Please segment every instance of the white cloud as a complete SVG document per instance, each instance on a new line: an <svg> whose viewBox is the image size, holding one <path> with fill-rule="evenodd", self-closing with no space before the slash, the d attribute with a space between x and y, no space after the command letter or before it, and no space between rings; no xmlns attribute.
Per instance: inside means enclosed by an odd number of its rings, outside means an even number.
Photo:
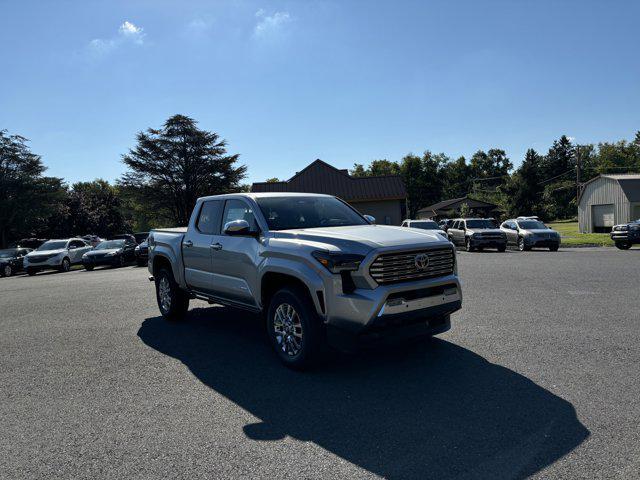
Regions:
<svg viewBox="0 0 640 480"><path fill-rule="evenodd" d="M254 36L257 38L262 38L280 31L285 25L291 22L292 18L288 12L276 12L272 15L266 15L264 11L261 9L256 12L256 17L260 18L254 29Z"/></svg>
<svg viewBox="0 0 640 480"><path fill-rule="evenodd" d="M96 38L90 41L88 47L91 52L98 54L105 54L127 44L142 45L144 42L145 34L142 27L137 26L131 22L125 21L120 26L117 33L113 37L105 39Z"/></svg>
<svg viewBox="0 0 640 480"><path fill-rule="evenodd" d="M143 43L144 34L143 29L128 21L125 21L120 27L118 33L124 38L129 39L136 43L141 44Z"/></svg>

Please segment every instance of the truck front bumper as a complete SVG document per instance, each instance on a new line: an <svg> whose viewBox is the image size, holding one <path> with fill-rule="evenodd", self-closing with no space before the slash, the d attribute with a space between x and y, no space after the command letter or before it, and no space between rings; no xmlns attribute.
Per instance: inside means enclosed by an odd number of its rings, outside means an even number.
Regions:
<svg viewBox="0 0 640 480"><path fill-rule="evenodd" d="M331 299L326 308L326 322L328 339L331 344L341 349L349 350L358 345L442 333L450 328L450 315L461 308L462 296L460 284L456 274L439 278L388 285L380 285L374 289L357 289L351 294L342 294L340 281L335 286L341 288L325 297Z"/></svg>

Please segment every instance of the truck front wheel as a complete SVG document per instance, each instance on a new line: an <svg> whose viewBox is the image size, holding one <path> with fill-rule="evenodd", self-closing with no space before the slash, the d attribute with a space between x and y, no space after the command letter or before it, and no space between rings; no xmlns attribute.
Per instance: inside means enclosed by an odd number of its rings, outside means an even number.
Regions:
<svg viewBox="0 0 640 480"><path fill-rule="evenodd" d="M281 288L271 299L267 315L267 329L271 344L282 362L291 369L303 370L313 365L319 358L323 349L324 339L323 330L320 320L315 312L315 308L307 293L294 286Z"/></svg>
<svg viewBox="0 0 640 480"><path fill-rule="evenodd" d="M155 277L155 281L157 302L161 313L166 319L173 320L178 320L183 318L188 310L189 306L189 297L187 293L181 289L175 281L171 272L164 268L162 268Z"/></svg>
<svg viewBox="0 0 640 480"><path fill-rule="evenodd" d="M615 246L619 249L624 250L630 249L631 247L631 243L627 242L615 242Z"/></svg>

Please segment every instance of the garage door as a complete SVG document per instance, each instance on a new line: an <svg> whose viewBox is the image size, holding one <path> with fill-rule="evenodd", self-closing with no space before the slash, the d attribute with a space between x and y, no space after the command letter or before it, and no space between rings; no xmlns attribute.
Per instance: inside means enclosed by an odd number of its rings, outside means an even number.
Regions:
<svg viewBox="0 0 640 480"><path fill-rule="evenodd" d="M609 204L605 205L592 205L592 217L593 221L594 231L610 231L611 227L615 224L614 208L614 204Z"/></svg>

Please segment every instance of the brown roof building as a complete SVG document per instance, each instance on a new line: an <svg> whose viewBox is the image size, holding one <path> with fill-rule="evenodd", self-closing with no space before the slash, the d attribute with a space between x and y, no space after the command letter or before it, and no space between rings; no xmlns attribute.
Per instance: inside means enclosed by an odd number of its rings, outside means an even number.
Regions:
<svg viewBox="0 0 640 480"><path fill-rule="evenodd" d="M463 205L467 206L472 214L484 217L489 217L496 213L499 207L497 205L468 197L461 197L463 198L451 199L442 201L430 206L424 207L417 212L418 219L431 219L450 218L459 216L459 212Z"/></svg>
<svg viewBox="0 0 640 480"><path fill-rule="evenodd" d="M406 189L401 177L397 175L358 177L351 176L346 169L338 169L319 159L313 162L288 180L277 182L262 182L254 183L251 188L251 192L289 192L330 194L341 198L362 213L374 216L379 224L400 225L406 213Z"/></svg>

